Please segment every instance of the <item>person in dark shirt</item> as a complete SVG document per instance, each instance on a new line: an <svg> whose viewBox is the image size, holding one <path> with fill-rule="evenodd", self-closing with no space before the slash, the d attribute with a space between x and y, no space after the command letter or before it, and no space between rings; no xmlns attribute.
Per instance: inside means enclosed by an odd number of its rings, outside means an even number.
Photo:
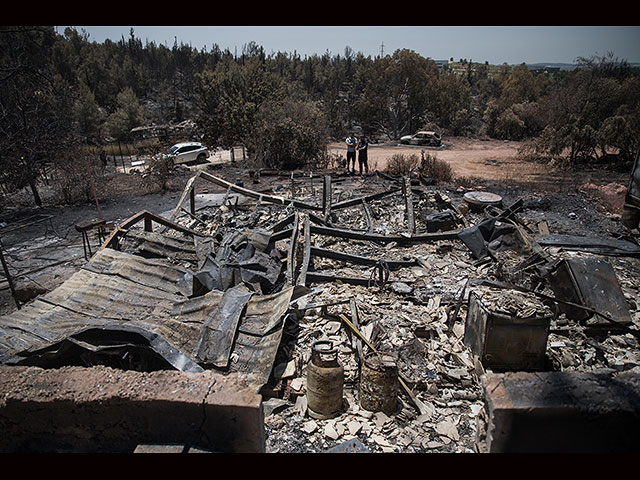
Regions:
<svg viewBox="0 0 640 480"><path fill-rule="evenodd" d="M367 175L368 173L368 166L367 159L368 143L365 136L362 136L359 140L357 147L358 154L359 170L359 174L362 175L363 169L363 165Z"/></svg>

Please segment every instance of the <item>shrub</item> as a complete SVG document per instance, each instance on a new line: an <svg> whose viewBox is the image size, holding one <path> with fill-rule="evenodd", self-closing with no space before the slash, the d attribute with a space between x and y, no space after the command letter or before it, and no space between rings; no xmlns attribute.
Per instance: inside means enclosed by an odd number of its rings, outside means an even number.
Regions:
<svg viewBox="0 0 640 480"><path fill-rule="evenodd" d="M252 134L246 142L248 147L255 155L255 160L258 165L270 168L291 170L311 164L316 165L328 162L326 148L327 130L323 115L319 108L311 102L292 100L281 102L268 102L262 105L256 117L256 123Z"/></svg>
<svg viewBox="0 0 640 480"><path fill-rule="evenodd" d="M451 182L453 179L453 171L450 165L446 161L437 159L435 155L427 153L425 157L425 151L422 151L422 158L420 164L420 174L433 179L436 183Z"/></svg>
<svg viewBox="0 0 640 480"><path fill-rule="evenodd" d="M104 173L104 169L102 163L97 155L81 150L69 151L64 155L60 156L53 165L53 187L58 194L62 202L66 204L71 204L84 199L90 202L94 195L94 189L99 190L102 185L102 178Z"/></svg>
<svg viewBox="0 0 640 480"><path fill-rule="evenodd" d="M394 154L388 162L384 170L384 173L396 176L400 176L409 175L413 171L417 169L419 165L419 160L418 156L414 154L407 156L403 154Z"/></svg>

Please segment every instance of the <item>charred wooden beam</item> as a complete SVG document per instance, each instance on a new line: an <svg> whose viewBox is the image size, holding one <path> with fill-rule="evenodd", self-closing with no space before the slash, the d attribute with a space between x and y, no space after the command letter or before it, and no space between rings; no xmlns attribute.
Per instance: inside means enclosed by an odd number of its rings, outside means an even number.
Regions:
<svg viewBox="0 0 640 480"><path fill-rule="evenodd" d="M368 230L369 233L373 233L374 227L370 209L366 200L362 199L362 206L365 216L367 222Z"/></svg>
<svg viewBox="0 0 640 480"><path fill-rule="evenodd" d="M296 257L297 240L299 231L299 216L296 211L293 224L292 233L290 239L287 258L287 272L286 276L288 284L295 285Z"/></svg>
<svg viewBox="0 0 640 480"><path fill-rule="evenodd" d="M400 191L400 188L395 188L389 190L370 195L363 197L354 198L335 203L330 207L334 210L346 208L356 205L364 201L368 202L380 199L394 194Z"/></svg>
<svg viewBox="0 0 640 480"><path fill-rule="evenodd" d="M293 230L293 228L283 230L276 232L271 235L270 242L274 242L282 240L286 238L290 238L292 234Z"/></svg>
<svg viewBox="0 0 640 480"><path fill-rule="evenodd" d="M315 223L324 226L328 226L326 222L321 218L309 212L310 213L307 213L308 218Z"/></svg>
<svg viewBox="0 0 640 480"><path fill-rule="evenodd" d="M200 177L215 184L228 188L237 193L256 199L261 198L263 202L284 205L292 204L296 208L321 211L322 207L310 204L297 200L261 193L235 185L221 178L215 176L203 171L200 172Z"/></svg>
<svg viewBox="0 0 640 480"><path fill-rule="evenodd" d="M126 233L129 228L142 221L144 222L144 230L150 232L152 231L152 221L165 227L173 229L180 232L196 236L205 236L205 235L178 224L168 219L164 218L146 210L142 210L127 219L115 228L111 234L104 242L101 246L100 250L111 246L114 241L121 235Z"/></svg>
<svg viewBox="0 0 640 480"><path fill-rule="evenodd" d="M438 232L418 234L411 237L400 235L383 235L368 233L361 233L349 230L319 226L310 226L311 233L355 240L370 241L384 243L389 243L394 242L401 244L420 242L425 242L441 240L450 240L457 239L461 230L454 230L446 232Z"/></svg>
<svg viewBox="0 0 640 480"><path fill-rule="evenodd" d="M286 226L293 223L295 216L294 212L292 214L279 221L271 227L268 229L273 232L278 232L280 231Z"/></svg>
<svg viewBox="0 0 640 480"><path fill-rule="evenodd" d="M313 246L309 248L311 256L314 256L332 259L362 265L375 266L383 262L390 269L398 269L398 268L415 266L419 265L417 260L384 260L370 258L341 252Z"/></svg>
<svg viewBox="0 0 640 480"><path fill-rule="evenodd" d="M323 192L322 207L324 222L327 222L331 211L332 193L331 176L326 174L323 178Z"/></svg>
<svg viewBox="0 0 640 480"><path fill-rule="evenodd" d="M194 191L194 184L196 180L200 176L201 172L197 172L193 177L191 177L188 181L175 208L169 217L169 220L174 220L187 198L187 196L190 196L192 200L191 201L193 207L192 209L192 213L195 213L195 198L192 196Z"/></svg>
<svg viewBox="0 0 640 480"><path fill-rule="evenodd" d="M358 329L360 328L359 321L359 315L356 300L352 297L350 300L350 307L352 322L355 328ZM353 335L352 340L352 347L357 351L360 362L360 365L362 365L364 360L362 344L361 339L357 335Z"/></svg>
<svg viewBox="0 0 640 480"><path fill-rule="evenodd" d="M21 305L19 300L18 300L16 292L12 278L8 268L8 266L4 257L1 244L0 245L0 261L2 265L11 293L17 308L19 310L21 309Z"/></svg>
<svg viewBox="0 0 640 480"><path fill-rule="evenodd" d="M304 223L304 239L305 243L303 260L297 284L299 285L306 286L306 279L308 268L310 263L311 255L310 222L308 216L305 216Z"/></svg>
<svg viewBox="0 0 640 480"><path fill-rule="evenodd" d="M407 215L408 235L412 237L415 232L415 222L412 196L410 179L407 177L403 177L402 182L402 191L405 202L405 207Z"/></svg>
<svg viewBox="0 0 640 480"><path fill-rule="evenodd" d="M324 274L317 272L307 272L306 278L307 284L316 283L334 282L339 281L343 283L354 285L367 286L371 286L375 284L375 283L372 279L366 278L351 277L339 276L328 274Z"/></svg>

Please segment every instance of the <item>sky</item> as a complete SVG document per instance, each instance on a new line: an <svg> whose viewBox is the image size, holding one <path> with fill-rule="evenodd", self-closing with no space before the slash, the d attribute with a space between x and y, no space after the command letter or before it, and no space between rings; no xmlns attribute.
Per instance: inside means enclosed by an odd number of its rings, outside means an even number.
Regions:
<svg viewBox="0 0 640 480"><path fill-rule="evenodd" d="M116 42L123 37L127 39L132 28L136 37L142 40L143 44L147 41L172 47L176 38L178 43L190 44L193 48L209 50L214 43L224 50L241 53L243 46L253 42L263 47L267 55L278 52L289 53L297 52L301 56L322 55L328 51L331 55L344 55L347 45L355 53L359 52L372 57L405 48L435 60L466 59L481 63L499 64L542 63L574 63L578 57L606 56L611 51L615 58L632 63L640 63L640 26L363 26L290 26L73 26L80 32L84 29L89 35L89 40L101 43L108 38ZM61 35L65 27L61 26L56 28Z"/></svg>

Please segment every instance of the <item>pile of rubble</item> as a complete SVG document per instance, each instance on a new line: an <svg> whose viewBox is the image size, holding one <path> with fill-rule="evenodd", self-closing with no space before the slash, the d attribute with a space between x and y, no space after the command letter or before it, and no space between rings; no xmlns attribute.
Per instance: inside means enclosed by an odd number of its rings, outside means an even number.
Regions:
<svg viewBox="0 0 640 480"><path fill-rule="evenodd" d="M554 223L545 216L538 197L506 199L493 193L444 189L421 177L317 175L229 174L226 179L201 171L190 180L173 212L163 217L144 211L118 226L100 249L120 252L117 258L133 272L134 257L146 259L135 268L165 268L157 273L164 286L177 285L167 309L166 322L189 323L190 333L170 335L163 327L157 330L181 350L181 358L165 356L174 367L179 361L197 368L246 373L248 383L263 395L267 452L482 452L487 416L482 378L487 371L525 371L640 372L639 326L640 248L634 239L597 236L569 228L552 232ZM376 355L387 363L388 382L369 391L385 408L363 406L364 374ZM340 407L323 413L312 409L314 397L333 394L339 389ZM313 363L314 347L327 343L336 360L324 369ZM34 358L21 352L4 353L3 363L20 364L16 357ZM324 376L320 387L309 383L314 374Z"/></svg>
<svg viewBox="0 0 640 480"><path fill-rule="evenodd" d="M481 378L486 369L465 326L471 298L480 298L485 309L503 314L509 321L545 319L518 336L539 338L533 364L528 364L517 351L507 368L596 371L600 369L629 370L639 366L636 329L640 324L640 314L635 303L638 292L638 245L621 241L610 248L630 248L628 255L609 257L621 282L618 300L628 310L622 325L609 322L594 329L561 313L554 302L544 301L544 295L555 296L550 284L543 278L564 259L594 255L583 243L601 253L608 243L571 237L566 245L552 245L546 221L536 218L540 211L532 208L533 220L518 217L525 203L521 198L505 208L494 195L442 190L426 179L393 178L383 175L369 177L255 176L230 183L211 178L225 193L221 203L195 209L195 216L178 207L175 221L223 241L228 231L270 232L288 284L307 287L307 293L296 302L288 319L269 384L261 390L265 403L268 452L364 451L375 452L473 452L482 447L479 417L483 414L484 399ZM331 341L344 372L343 408L332 418L318 419L308 409L307 377L315 342ZM365 352L374 349L391 355L407 390L398 387L396 407L393 412L371 411L360 406L360 384ZM498 285L468 285L479 279L505 282ZM289 198L280 204L268 195ZM550 244L543 248L533 237ZM195 204L208 198L206 193Z"/></svg>

